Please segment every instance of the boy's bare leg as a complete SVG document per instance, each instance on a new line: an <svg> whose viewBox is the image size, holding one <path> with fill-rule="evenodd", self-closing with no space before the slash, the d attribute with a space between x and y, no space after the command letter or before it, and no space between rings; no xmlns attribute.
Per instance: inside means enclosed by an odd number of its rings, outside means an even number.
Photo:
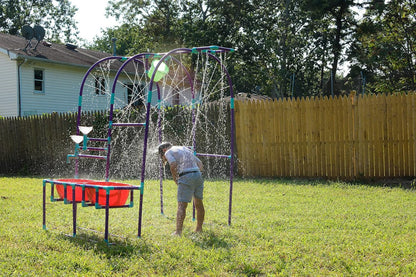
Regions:
<svg viewBox="0 0 416 277"><path fill-rule="evenodd" d="M188 203L186 202L178 202L178 206L176 222L176 230L175 234L178 235L182 235L183 223L186 216L186 210Z"/></svg>
<svg viewBox="0 0 416 277"><path fill-rule="evenodd" d="M197 214L197 225L195 231L196 232L200 232L202 231L202 227L204 220L205 212L204 208L203 201L202 199L194 198L194 201Z"/></svg>

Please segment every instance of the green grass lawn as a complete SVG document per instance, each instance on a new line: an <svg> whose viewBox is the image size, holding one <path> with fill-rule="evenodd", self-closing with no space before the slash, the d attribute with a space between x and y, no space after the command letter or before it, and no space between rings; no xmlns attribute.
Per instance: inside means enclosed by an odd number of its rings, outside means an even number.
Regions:
<svg viewBox="0 0 416 277"><path fill-rule="evenodd" d="M403 276L416 275L416 195L414 190L409 189L327 182L293 180L236 180L234 185L232 225L228 227L228 181L205 181L206 223L202 234L193 234L194 224L191 219L191 210L189 206L183 237L171 236L175 226L176 198L176 185L171 181L165 181L165 216L160 215L159 181L147 181L144 193L144 207L142 237L137 239L138 209L138 192L135 198L135 207L126 209L110 209L110 246L104 242L104 210L98 210L92 207L82 208L79 204L77 237L72 237L72 206L57 202L50 202L48 189L47 208L47 231L42 229L42 178L0 178L0 276L7 276L203 276L373 276ZM124 182L139 185L138 180Z"/></svg>

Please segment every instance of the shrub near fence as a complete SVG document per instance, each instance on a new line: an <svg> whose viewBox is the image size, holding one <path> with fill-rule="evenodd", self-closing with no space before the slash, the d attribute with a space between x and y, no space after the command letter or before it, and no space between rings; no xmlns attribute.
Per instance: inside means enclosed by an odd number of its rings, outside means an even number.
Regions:
<svg viewBox="0 0 416 277"><path fill-rule="evenodd" d="M416 173L415 162L416 125L415 94L407 95L385 95L359 96L355 95L331 98L317 98L287 99L272 101L236 102L236 136L240 175L245 176L343 178L341 179L372 178L414 177Z"/></svg>

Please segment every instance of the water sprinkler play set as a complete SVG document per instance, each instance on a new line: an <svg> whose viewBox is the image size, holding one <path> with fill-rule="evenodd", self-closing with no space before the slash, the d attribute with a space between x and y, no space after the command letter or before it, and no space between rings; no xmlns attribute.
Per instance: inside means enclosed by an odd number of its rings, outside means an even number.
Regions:
<svg viewBox="0 0 416 277"><path fill-rule="evenodd" d="M137 236L141 238L142 228L143 204L143 193L145 185L145 174L151 112L153 95L153 90L157 90L157 105L158 117L156 129L159 143L163 140L163 120L161 116L161 111L164 102L163 93L166 88L162 88L162 80L171 76L175 79L181 79L181 87L185 82L188 89L192 117L191 121L192 129L191 133L192 147L195 155L208 157L229 159L230 173L228 225L231 223L234 157L234 93L230 76L223 61L218 56L235 50L217 46L207 46L205 47L183 48L175 49L163 54L145 53L138 54L131 57L111 56L98 61L88 69L82 81L79 94L76 135L72 135L71 138L75 144L74 153L67 155L67 161L74 158L75 176L71 179L43 179L43 227L46 231L46 212L47 184L50 184L50 198L51 202L61 201L65 204L72 204L73 232L71 236L75 237L77 233L77 209L79 203L83 207L92 207L105 210L105 223L104 240L109 243L109 210L115 208L132 208L134 204L134 191L138 190L140 194L138 217L138 229ZM212 62L220 69L216 71L210 70L209 75L221 74L222 78L216 78L218 83L223 83L220 88L229 90L230 104L230 149L228 154L210 154L197 152L195 134L198 127L197 116L199 105L203 104L201 93L204 90L218 89L206 87L208 73L198 74L195 69L185 66L185 62L175 56L185 54L189 56L196 55L205 57L204 63ZM144 127L144 134L140 181L139 186L109 181L110 169L110 157L113 131L113 127ZM84 89L88 80L92 79L97 93L105 74L96 74L97 69L107 67L107 77L113 76L111 92L109 90L109 116L107 130L107 136L103 138L89 137L92 127L84 126L81 122ZM147 94L145 123L129 122L113 122L116 98L116 92L120 86L126 88L126 78L134 84L138 82L139 75L147 78L140 77L141 86ZM79 178L79 160L82 158L104 160L106 164L105 169L105 181L99 181ZM163 164L159 159L160 193L161 214L163 214ZM181 70L181 74L174 73L173 63ZM102 155L89 154L89 151L106 153ZM98 147L89 145L93 143L100 143L105 145ZM192 56L186 63L191 64ZM130 203L126 203L130 196ZM107 65L110 60L111 66ZM195 219L195 208L193 215Z"/></svg>

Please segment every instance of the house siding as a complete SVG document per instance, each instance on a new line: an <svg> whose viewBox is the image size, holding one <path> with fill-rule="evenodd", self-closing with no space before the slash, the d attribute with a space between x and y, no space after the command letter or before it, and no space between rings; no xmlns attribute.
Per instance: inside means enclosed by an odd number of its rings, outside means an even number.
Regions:
<svg viewBox="0 0 416 277"><path fill-rule="evenodd" d="M0 81L1 85L0 90L0 97L1 101L0 110L0 116L5 117L18 116L18 69L17 62L10 60L7 54L0 53L0 64L2 65L0 68Z"/></svg>
<svg viewBox="0 0 416 277"><path fill-rule="evenodd" d="M174 93L172 87L168 85L161 87L160 91L161 93L161 101L162 101L161 105L164 106L173 106L177 103L174 103L173 99L173 95ZM192 103L192 93L190 88L188 88L180 91L178 101L179 101L178 105L191 105ZM152 95L151 104L152 106L156 106L158 102L158 98L157 89ZM198 94L199 93L195 92L196 95L195 98L198 99Z"/></svg>
<svg viewBox="0 0 416 277"><path fill-rule="evenodd" d="M93 84L91 84L91 78L87 78L86 82L84 85L82 101L82 111L105 110L110 110L111 93L113 85L113 81L115 77L115 73L109 75L108 81L106 78L105 91L105 95L97 95L95 92L95 88ZM118 109L122 108L127 105L127 88L120 84L128 83L129 80L121 78L118 81L118 85L116 85L114 101L114 109ZM78 95L81 83L80 81L78 88ZM77 97L78 102L78 96Z"/></svg>
<svg viewBox="0 0 416 277"><path fill-rule="evenodd" d="M0 116L18 116L20 107L20 116L27 116L52 113L55 112L60 113L77 112L78 108L80 87L85 74L89 69L86 67L44 62L39 60L33 60L19 61L12 59L5 52L0 52L0 80L2 84L0 91L1 100L0 105ZM116 72L112 72L108 77L111 83L106 83L105 95L97 95L95 91L94 81L86 82L83 92L82 103L82 111L92 111L109 110L110 106L111 92L113 82ZM131 83L135 78L131 76L119 77L116 89L114 109L121 109L127 105L127 89L125 85ZM172 88L168 85L164 85L160 88L162 104L164 106L171 106L177 104L172 102ZM43 91L39 92L35 90L35 70L43 70ZM191 94L189 89L181 92L179 99L179 104L188 105L191 103ZM152 94L151 105L158 106L157 91ZM22 63L20 67L20 106L19 103L19 63ZM147 93L145 93L145 103L148 98Z"/></svg>
<svg viewBox="0 0 416 277"><path fill-rule="evenodd" d="M22 66L22 115L25 116L36 114L49 113L56 112L60 113L69 112L76 112L78 108L79 93L82 80L88 68L80 68L55 64L34 62L32 61ZM96 95L93 89L88 87L84 87L82 102L82 111L109 110L110 95ZM34 90L34 69L39 69L44 71L44 90L42 94ZM126 88L117 88L116 93L115 109L125 105L126 93ZM111 89L112 83L107 88L107 92Z"/></svg>

